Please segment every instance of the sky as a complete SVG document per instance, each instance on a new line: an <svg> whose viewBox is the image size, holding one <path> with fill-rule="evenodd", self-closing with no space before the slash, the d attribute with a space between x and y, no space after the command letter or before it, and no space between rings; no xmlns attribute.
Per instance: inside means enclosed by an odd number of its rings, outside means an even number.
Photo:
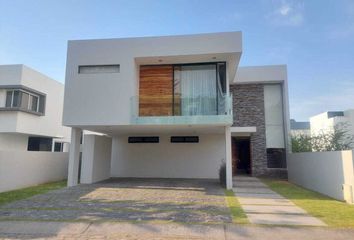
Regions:
<svg viewBox="0 0 354 240"><path fill-rule="evenodd" d="M287 64L289 87L290 117L300 121L306 121L311 116L326 111L354 108L354 0L217 0L159 0L111 0L0 0L0 64L25 64L63 83L65 78L67 40L84 39L133 37L189 34L232 31L243 31L243 50L240 66L257 65Z"/></svg>

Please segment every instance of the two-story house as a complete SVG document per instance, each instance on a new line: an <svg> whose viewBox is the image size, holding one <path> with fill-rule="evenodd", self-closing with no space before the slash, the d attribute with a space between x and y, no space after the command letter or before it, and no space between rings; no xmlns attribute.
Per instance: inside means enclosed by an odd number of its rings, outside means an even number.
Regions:
<svg viewBox="0 0 354 240"><path fill-rule="evenodd" d="M93 131L103 133L108 136L84 136L82 150L81 183L90 183L113 177L195 178L208 178L217 179L220 166L224 161L227 171L227 187L232 188L232 176L239 174L286 176L286 152L288 145L289 122L286 66L238 67L242 52L242 32L221 33L175 36L69 41L68 47L63 124L72 128L68 185L72 186L78 184L81 134L83 130Z"/></svg>
<svg viewBox="0 0 354 240"><path fill-rule="evenodd" d="M0 151L67 151L70 140L70 128L62 126L63 101L64 97L64 85L24 65L0 65Z"/></svg>

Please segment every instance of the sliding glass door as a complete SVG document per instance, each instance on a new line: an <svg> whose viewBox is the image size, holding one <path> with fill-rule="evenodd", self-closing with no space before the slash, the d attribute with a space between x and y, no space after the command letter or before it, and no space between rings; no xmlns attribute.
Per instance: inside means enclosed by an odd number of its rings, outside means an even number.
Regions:
<svg viewBox="0 0 354 240"><path fill-rule="evenodd" d="M216 115L217 103L216 80L216 65L184 65L175 68L175 76L178 76L175 80L175 99L179 104L179 108L175 114L176 115L188 116L197 115Z"/></svg>
<svg viewBox="0 0 354 240"><path fill-rule="evenodd" d="M209 64L178 65L174 67L174 115L190 116L197 115L218 115L219 100L224 91L218 77L218 64L213 63Z"/></svg>

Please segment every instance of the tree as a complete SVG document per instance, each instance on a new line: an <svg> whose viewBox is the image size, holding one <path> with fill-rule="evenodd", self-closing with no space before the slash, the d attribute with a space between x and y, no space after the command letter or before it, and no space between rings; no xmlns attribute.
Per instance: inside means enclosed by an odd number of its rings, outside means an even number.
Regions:
<svg viewBox="0 0 354 240"><path fill-rule="evenodd" d="M340 123L335 126L332 130L323 131L318 133L311 136L304 135L300 134L301 135L292 136L292 144L293 152L309 152L314 151L312 152L323 151L337 151L353 149L354 147L354 136L348 131L349 124L344 123Z"/></svg>
<svg viewBox="0 0 354 240"><path fill-rule="evenodd" d="M310 152L312 151L311 136L309 136L305 134L296 134L298 135L293 135L291 138L292 148L292 152Z"/></svg>

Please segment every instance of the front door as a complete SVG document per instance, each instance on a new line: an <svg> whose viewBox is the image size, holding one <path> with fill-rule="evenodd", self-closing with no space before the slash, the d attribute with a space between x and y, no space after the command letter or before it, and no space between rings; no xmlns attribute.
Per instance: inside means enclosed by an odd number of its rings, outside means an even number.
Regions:
<svg viewBox="0 0 354 240"><path fill-rule="evenodd" d="M243 138L233 137L232 140L232 163L233 175L248 174L246 175L251 174L251 164L250 143L250 138Z"/></svg>

